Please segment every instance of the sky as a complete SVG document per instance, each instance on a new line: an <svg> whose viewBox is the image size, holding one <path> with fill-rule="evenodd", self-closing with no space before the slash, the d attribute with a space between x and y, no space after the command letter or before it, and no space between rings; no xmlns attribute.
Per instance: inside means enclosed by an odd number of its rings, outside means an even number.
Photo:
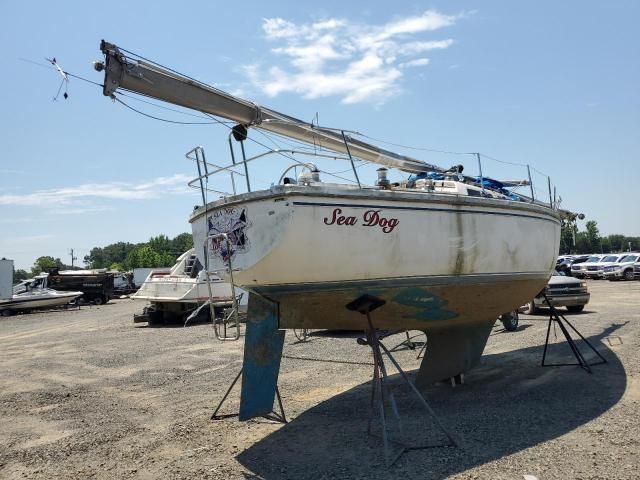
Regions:
<svg viewBox="0 0 640 480"><path fill-rule="evenodd" d="M103 96L100 87L72 76L67 85L45 59L54 57L66 72L100 84L103 75L93 70L92 62L102 59L98 44L103 39L253 102L320 125L360 132L382 147L443 166L464 164L466 173L477 172L475 156L441 152L482 152L484 174L498 179L524 179L529 164L538 197L547 198L547 175L566 209L586 214L586 220L597 220L601 234L640 235L640 209L637 197L640 135L640 1L540 1L330 2L317 2L108 2L3 2L0 37L5 49L0 69L2 103L0 121L0 256L14 260L17 268L30 268L37 257L48 254L70 264L70 248L81 261L91 248L121 241L142 242L159 233L173 236L189 230L188 215L200 201L200 192L185 185L196 176L195 167L183 155L198 144L204 147L210 163L229 164L228 128L188 111L157 102L152 105L130 97L118 98L141 112L175 122L196 122L195 126L153 120ZM250 163L254 188L264 188L277 181L289 163L278 160ZM212 186L229 192L228 177L212 180ZM364 183L373 183L373 169L362 169ZM258 154L262 147L248 141L248 154ZM345 167L342 163L324 168L335 173ZM270 140L256 133L251 137L266 145Z"/></svg>

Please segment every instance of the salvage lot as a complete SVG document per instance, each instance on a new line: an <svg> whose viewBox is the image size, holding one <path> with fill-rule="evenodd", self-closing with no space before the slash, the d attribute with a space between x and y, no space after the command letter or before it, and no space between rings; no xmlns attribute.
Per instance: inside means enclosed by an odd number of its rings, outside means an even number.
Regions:
<svg viewBox="0 0 640 480"><path fill-rule="evenodd" d="M107 305L72 311L43 312L0 319L0 444L0 478L394 478L521 478L528 474L540 478L636 478L640 463L640 423L638 412L640 397L640 282L589 281L591 301L583 313L566 316L598 349L609 363L593 367L592 376L576 367L539 367L547 324L546 315L522 316L519 331L507 334L498 322L490 337L481 366L468 373L463 386L434 385L425 392L433 408L460 440L462 448L440 448L408 452L391 468L385 468L379 440L366 436L371 356L367 348L356 344L355 335L345 334L337 338L318 332L305 343L297 342L291 333L287 333L279 386L290 423L284 426L263 420L240 423L233 419L210 421L211 412L241 367L243 342L218 343L209 324L182 328L150 328L132 324L132 314L141 310L141 303L120 299ZM400 350L395 356L407 370L414 371L420 365L413 350ZM436 430L416 409L407 410L414 420L412 425L428 433ZM234 389L222 413L237 411L239 392ZM567 345L552 345L550 361L557 361ZM384 342L390 347L402 340L399 335Z"/></svg>

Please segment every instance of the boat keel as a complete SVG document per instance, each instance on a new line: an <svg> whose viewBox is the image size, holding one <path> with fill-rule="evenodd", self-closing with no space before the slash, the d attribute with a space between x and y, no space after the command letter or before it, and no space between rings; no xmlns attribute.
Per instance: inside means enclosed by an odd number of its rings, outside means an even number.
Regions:
<svg viewBox="0 0 640 480"><path fill-rule="evenodd" d="M416 385L423 387L438 381L450 378L467 371L479 363L483 351L493 326L495 318L484 323L472 324L444 329L440 329L426 332L427 336L427 347L416 378Z"/></svg>
<svg viewBox="0 0 640 480"><path fill-rule="evenodd" d="M250 293L248 305L248 311L246 327L241 396L239 415L239 420L243 421L258 417L269 415L273 410L285 334L285 330L279 330L279 309L278 304L254 293Z"/></svg>

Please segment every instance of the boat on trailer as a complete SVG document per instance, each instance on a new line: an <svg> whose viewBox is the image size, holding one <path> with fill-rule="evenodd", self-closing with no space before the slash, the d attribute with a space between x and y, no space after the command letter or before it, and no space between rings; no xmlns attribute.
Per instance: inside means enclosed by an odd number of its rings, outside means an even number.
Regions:
<svg viewBox="0 0 640 480"><path fill-rule="evenodd" d="M464 176L462 165L447 169L379 148L358 138L353 132L314 125L236 97L102 41L101 48L106 60L95 67L105 73L103 94L116 99L117 90L123 89L236 122L228 137L232 163L220 166L207 161L200 146L186 155L197 163L199 176L189 184L202 190L202 204L189 215L198 259L205 269L250 292L249 299L240 418L244 419L270 412L273 402L284 335L281 330L298 328L367 329L367 318L345 306L366 295L385 303L373 318L375 328L400 330L417 329L427 333L428 345L416 381L425 384L465 372L479 361L493 324L500 314L517 309L545 286L555 266L563 217L567 219L549 185L549 202L535 199L531 181L500 183L483 177L480 157L477 153L479 176ZM308 154L350 162L355 184L332 183L314 164L296 160L269 189L251 190L248 163L274 155L292 158ZM275 149L247 158L244 143L253 129L314 146L306 149ZM210 202L205 194L210 177L230 173L233 192L218 192L222 197ZM380 165L374 185L362 183L356 165L359 160ZM388 167L410 175L404 181L393 182L388 179ZM512 194L507 187L530 185L532 195ZM236 161L232 138L241 145L242 161ZM235 180L244 177L247 191L238 193ZM300 170L299 176L287 177L291 168Z"/></svg>
<svg viewBox="0 0 640 480"><path fill-rule="evenodd" d="M8 299L0 300L0 315L7 316L19 311L27 311L37 309L49 308L66 305L82 296L84 292L78 291L58 291L48 287L48 278L49 274L44 273L23 281L14 286L12 298Z"/></svg>
<svg viewBox="0 0 640 480"><path fill-rule="evenodd" d="M216 276L211 275L207 283L206 274L193 248L179 256L173 267L168 271L161 270L151 271L141 286L130 298L149 302L150 306L145 309L145 315L133 317L135 322L137 318L148 318L150 322L169 320L178 318L183 321L199 307L209 301L213 302L216 313L232 306L232 289L229 283Z"/></svg>

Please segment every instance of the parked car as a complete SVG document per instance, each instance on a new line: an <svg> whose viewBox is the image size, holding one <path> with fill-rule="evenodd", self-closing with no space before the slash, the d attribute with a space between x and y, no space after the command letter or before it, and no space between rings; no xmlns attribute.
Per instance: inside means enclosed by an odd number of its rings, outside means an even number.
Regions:
<svg viewBox="0 0 640 480"><path fill-rule="evenodd" d="M590 267L594 270L598 269L596 264L605 256L603 255L592 255L587 258L586 261L577 264L574 262L571 267L571 272L572 276L578 278L582 278L586 277L586 273Z"/></svg>
<svg viewBox="0 0 640 480"><path fill-rule="evenodd" d="M557 263L555 268L557 272L563 273L568 276L572 276L571 269L572 265L577 265L585 262L591 255L567 255L558 257Z"/></svg>
<svg viewBox="0 0 640 480"><path fill-rule="evenodd" d="M594 279L600 279L604 278L604 267L614 265L621 261L624 258L625 254L613 254L604 256L600 261L593 265L589 265L584 273L587 278Z"/></svg>
<svg viewBox="0 0 640 480"><path fill-rule="evenodd" d="M618 279L630 280L634 280L634 267L637 271L636 276L640 273L640 253L626 254L618 263L610 265L604 266L604 277L610 280L620 280Z"/></svg>
<svg viewBox="0 0 640 480"><path fill-rule="evenodd" d="M635 264L634 267L634 276L636 279L640 279L640 264Z"/></svg>
<svg viewBox="0 0 640 480"><path fill-rule="evenodd" d="M535 298L520 308L520 312L527 314L534 314L540 307L549 307L543 295L545 294L549 300L550 304L556 307L566 307L568 311L574 313L581 312L589 301L590 295L585 281L563 275L557 272L554 272L544 290L539 293Z"/></svg>

